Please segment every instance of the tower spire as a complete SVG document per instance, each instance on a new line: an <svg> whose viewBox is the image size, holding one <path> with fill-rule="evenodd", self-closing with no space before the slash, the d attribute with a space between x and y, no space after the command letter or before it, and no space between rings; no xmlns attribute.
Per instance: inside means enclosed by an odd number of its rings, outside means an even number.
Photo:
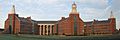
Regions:
<svg viewBox="0 0 120 40"><path fill-rule="evenodd" d="M113 12L111 10L110 18L114 18Z"/></svg>
<svg viewBox="0 0 120 40"><path fill-rule="evenodd" d="M12 7L10 11L9 10L9 14L15 14L15 5L12 5Z"/></svg>
<svg viewBox="0 0 120 40"><path fill-rule="evenodd" d="M71 14L76 14L77 12L77 8L76 10L77 6L75 2L72 4L72 7Z"/></svg>

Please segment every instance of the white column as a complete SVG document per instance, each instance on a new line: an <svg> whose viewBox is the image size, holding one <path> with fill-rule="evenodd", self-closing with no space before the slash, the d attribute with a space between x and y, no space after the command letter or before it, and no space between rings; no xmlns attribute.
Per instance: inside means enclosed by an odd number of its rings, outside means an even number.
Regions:
<svg viewBox="0 0 120 40"><path fill-rule="evenodd" d="M52 25L50 25L50 35L52 35Z"/></svg>
<svg viewBox="0 0 120 40"><path fill-rule="evenodd" d="M48 24L46 27L46 32L47 30L46 34L48 35Z"/></svg>
<svg viewBox="0 0 120 40"><path fill-rule="evenodd" d="M43 25L43 35L45 35L45 25Z"/></svg>
<svg viewBox="0 0 120 40"><path fill-rule="evenodd" d="M48 26L48 36L49 34L49 24Z"/></svg>
<svg viewBox="0 0 120 40"><path fill-rule="evenodd" d="M40 35L42 35L42 26L40 25L39 29L40 27Z"/></svg>

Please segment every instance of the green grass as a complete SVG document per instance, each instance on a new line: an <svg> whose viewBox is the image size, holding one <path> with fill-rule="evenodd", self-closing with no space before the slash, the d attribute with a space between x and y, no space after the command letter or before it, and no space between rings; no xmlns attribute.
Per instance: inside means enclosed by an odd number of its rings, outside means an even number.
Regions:
<svg viewBox="0 0 120 40"><path fill-rule="evenodd" d="M7 34L0 34L0 40L120 40L120 35L106 36L46 36L32 35L21 35L19 36Z"/></svg>

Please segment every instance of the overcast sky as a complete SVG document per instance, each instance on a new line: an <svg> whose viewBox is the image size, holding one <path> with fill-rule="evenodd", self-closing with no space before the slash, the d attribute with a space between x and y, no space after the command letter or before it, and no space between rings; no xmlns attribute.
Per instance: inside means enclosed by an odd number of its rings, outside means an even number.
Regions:
<svg viewBox="0 0 120 40"><path fill-rule="evenodd" d="M110 11L112 10L114 15L117 20L117 29L120 28L120 16L119 18L120 14L120 0L13 0L15 1L9 0L0 0L0 28L4 28L4 23L8 16L8 12L10 11L12 5L14 4L16 7L16 14L19 14L20 17L25 17L30 16L33 18L31 19L38 20L60 20L62 16L63 17L68 17L69 14L71 10L71 6L74 1L76 1L77 7L78 13L79 11L80 17L81 17L83 21L89 21L94 19L99 20L107 20L110 16Z"/></svg>

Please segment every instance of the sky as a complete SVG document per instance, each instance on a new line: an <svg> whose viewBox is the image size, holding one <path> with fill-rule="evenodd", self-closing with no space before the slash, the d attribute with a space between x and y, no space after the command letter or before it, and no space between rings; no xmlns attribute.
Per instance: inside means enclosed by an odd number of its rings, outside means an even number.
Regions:
<svg viewBox="0 0 120 40"><path fill-rule="evenodd" d="M68 17L70 13L72 4L74 2L76 2L77 6L77 11L79 12L80 16L81 19L82 17L82 20L86 22L87 21L92 21L93 19L100 20L106 20L110 17L110 13L112 10L114 15L116 19L117 24L116 22L116 28L119 29L120 27L120 16L119 18L120 14L120 0L0 0L0 28L4 28L4 23L8 16L8 12L9 12L13 4L14 6L15 4L16 10L16 14L19 14L20 17L27 17L31 16L33 20L39 20L37 21L47 20L45 21L54 20L60 20L62 16L63 17Z"/></svg>

